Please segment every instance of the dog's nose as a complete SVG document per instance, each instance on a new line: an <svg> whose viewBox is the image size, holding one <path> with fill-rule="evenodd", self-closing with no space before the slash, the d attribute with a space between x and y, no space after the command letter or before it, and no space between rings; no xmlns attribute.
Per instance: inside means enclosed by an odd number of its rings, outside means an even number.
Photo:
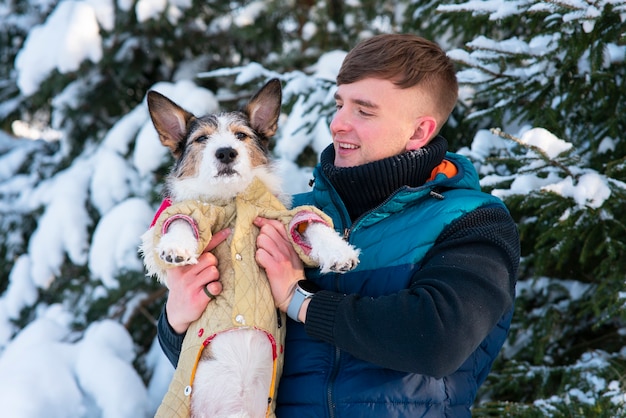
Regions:
<svg viewBox="0 0 626 418"><path fill-rule="evenodd" d="M224 164L228 164L235 160L238 154L236 150L230 147L223 147L225 148L220 148L216 151L215 155L218 161Z"/></svg>

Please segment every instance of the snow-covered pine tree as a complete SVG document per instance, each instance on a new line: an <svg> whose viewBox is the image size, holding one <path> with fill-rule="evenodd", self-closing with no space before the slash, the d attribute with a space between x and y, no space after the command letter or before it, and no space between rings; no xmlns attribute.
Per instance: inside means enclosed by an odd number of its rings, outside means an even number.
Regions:
<svg viewBox="0 0 626 418"><path fill-rule="evenodd" d="M624 286L626 226L623 204L626 193L625 149L626 109L626 44L625 40L626 1L504 1L500 2L464 2L438 6L440 26L464 19L469 22L462 32L451 30L467 41L463 48L450 53L462 67L458 77L464 86L472 88L466 98L469 119L491 122L491 127L504 127L505 131L496 133L509 141L500 146L492 137L490 151L483 154L467 151L477 159L487 189L506 190L504 198L520 226L523 254L515 319L508 347L491 375L475 411L475 415L538 416L622 416L626 415L623 378L626 368L624 356ZM529 131L529 127L545 128L572 146L557 153L549 153L515 136Z"/></svg>

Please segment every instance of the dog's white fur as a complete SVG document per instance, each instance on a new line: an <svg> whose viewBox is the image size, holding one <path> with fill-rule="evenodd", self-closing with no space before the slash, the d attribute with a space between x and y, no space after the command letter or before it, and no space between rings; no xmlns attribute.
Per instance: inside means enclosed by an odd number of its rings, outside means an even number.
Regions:
<svg viewBox="0 0 626 418"><path fill-rule="evenodd" d="M193 418L237 417L246 418L265 417L267 406L267 396L270 390L273 358L267 336L261 331L248 328L226 332L216 336L211 345L211 360L199 362L194 383L194 395L191 399Z"/></svg>
<svg viewBox="0 0 626 418"><path fill-rule="evenodd" d="M289 203L281 192L279 179L273 172L267 156L267 138L275 134L280 106L280 83L273 79L250 100L245 113L221 113L203 121L207 117L197 118L162 96L151 92L149 96L150 112L163 144L170 148L178 163L168 178L168 193L173 202L197 200L219 205L227 202L246 189L255 176L289 207ZM210 350L205 349L197 369L191 401L192 417L264 417L267 409L267 396L270 391L272 371L272 355L268 337L264 332L248 328L219 333L210 343ZM348 244L332 228L320 223L311 223L306 229L305 238L312 247L310 257L320 263L321 272L345 272L354 268L358 263L359 251ZM156 247L156 254L172 266L197 263L197 241L187 221L177 220L173 221ZM148 273L156 276L167 285L166 276L159 268L153 258L154 251L152 229L144 233L141 250ZM224 163L229 157L219 160L217 155L224 150L233 156L232 162Z"/></svg>

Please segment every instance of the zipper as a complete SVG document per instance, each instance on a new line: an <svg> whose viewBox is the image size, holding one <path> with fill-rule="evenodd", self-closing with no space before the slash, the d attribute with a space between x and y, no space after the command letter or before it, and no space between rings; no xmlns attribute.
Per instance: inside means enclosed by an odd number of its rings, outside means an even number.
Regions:
<svg viewBox="0 0 626 418"><path fill-rule="evenodd" d="M377 210L396 196L400 191L398 190L378 205L360 216L356 220L350 224L346 215L346 211L345 207L326 178L326 182L329 188L329 194L333 205L337 208L343 230L343 238L346 242L350 242L350 236L355 227L369 214ZM334 388L339 370L339 366L341 354L341 350L335 346L334 348L335 354L328 381L327 388L327 408L329 418L335 418L336 406L334 399ZM341 274L335 273L336 278L335 283L335 287L336 291L341 292L339 284ZM321 176L325 177L322 172Z"/></svg>
<svg viewBox="0 0 626 418"><path fill-rule="evenodd" d="M340 224L334 223L338 230L343 229L343 239L348 242L351 229L348 225L350 224L346 209L341 200L325 175L320 171L319 176L323 178L328 188L328 194L332 204L337 210ZM334 387L339 370L339 366L341 351L338 347L334 346L334 358L330 370L329 379L328 377L326 392L327 411L330 418L335 418L336 414L334 396ZM335 273L335 291L340 292L339 279L340 274Z"/></svg>
<svg viewBox="0 0 626 418"><path fill-rule="evenodd" d="M327 390L327 402L328 416L331 418L335 418L335 407L336 407L333 396L335 383L339 368L339 364L341 352L339 348L334 346L335 354L332 370L329 378Z"/></svg>
<svg viewBox="0 0 626 418"><path fill-rule="evenodd" d="M328 382L327 391L327 404L328 416L331 418L335 418L336 406L334 399L334 388L339 370L339 366L341 354L341 350L336 346L334 347L335 353L334 360ZM350 242L350 238L351 234L355 229L367 215L377 210L386 204L396 196L400 191L399 189L382 202L375 207L358 217L349 227L343 212L339 210L343 229L343 238L346 242ZM336 273L335 290L341 292L340 285L339 287L340 274ZM344 205L339 205L333 193L331 193L331 199L336 208L340 208ZM431 191L430 196L439 199L443 199L443 196L436 192Z"/></svg>
<svg viewBox="0 0 626 418"><path fill-rule="evenodd" d="M397 191L393 193L389 196L382 202L373 208L367 211L362 214L356 219L354 221L348 229L348 227L344 228L343 238L349 243L350 236L355 227L368 215L376 211L380 208L386 204L396 196L402 189L398 189Z"/></svg>
<svg viewBox="0 0 626 418"><path fill-rule="evenodd" d="M378 211L381 207L385 205L390 201L394 199L397 194L404 190L407 186L403 186L405 187L399 189L386 198L385 200L373 208L367 211L358 217L352 224L349 228L344 228L343 237L348 243L352 232L359 223L367 216L371 213ZM429 196L435 198L439 200L444 200L445 196L438 192L438 188L435 187L424 194L420 197ZM421 186L421 188L425 186Z"/></svg>

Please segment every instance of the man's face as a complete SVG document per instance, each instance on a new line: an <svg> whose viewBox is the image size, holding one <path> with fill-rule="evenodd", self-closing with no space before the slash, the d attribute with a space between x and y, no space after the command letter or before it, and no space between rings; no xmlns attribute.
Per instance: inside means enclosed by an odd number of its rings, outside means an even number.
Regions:
<svg viewBox="0 0 626 418"><path fill-rule="evenodd" d="M372 78L368 78L349 84L339 85L335 95L337 111L330 125L335 153L335 167L353 167L396 155L406 151L419 148L427 143L429 131L423 129L424 113L424 97L418 88L400 89L390 81Z"/></svg>

